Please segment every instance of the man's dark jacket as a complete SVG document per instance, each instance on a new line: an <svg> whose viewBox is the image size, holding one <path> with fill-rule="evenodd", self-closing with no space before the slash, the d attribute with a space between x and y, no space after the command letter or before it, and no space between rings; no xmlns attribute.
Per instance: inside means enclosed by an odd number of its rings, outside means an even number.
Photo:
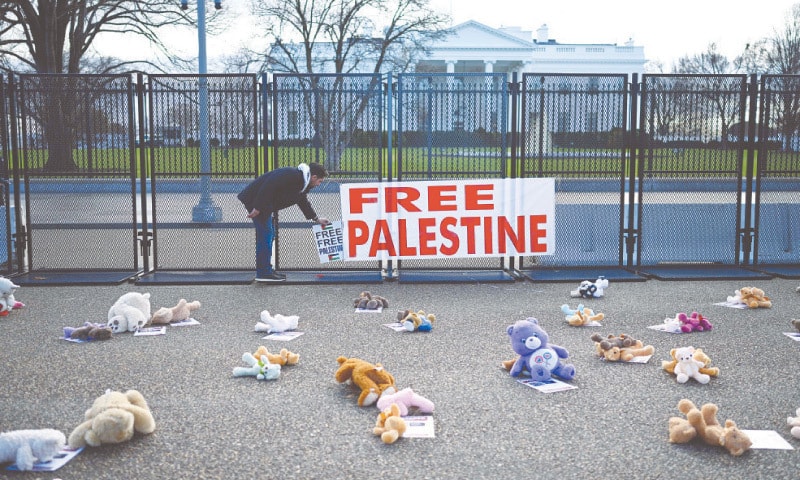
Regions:
<svg viewBox="0 0 800 480"><path fill-rule="evenodd" d="M312 219L317 217L307 197L307 192L302 190L307 183L304 177L304 172L296 167L282 167L266 173L256 178L236 196L250 213L254 208L260 211L260 215L270 215L280 210L296 204L302 211L306 219Z"/></svg>

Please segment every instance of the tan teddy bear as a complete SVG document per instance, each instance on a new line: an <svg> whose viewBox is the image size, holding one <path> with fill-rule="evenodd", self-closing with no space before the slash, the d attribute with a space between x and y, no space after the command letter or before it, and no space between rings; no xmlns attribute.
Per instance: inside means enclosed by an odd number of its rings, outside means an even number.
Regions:
<svg viewBox="0 0 800 480"><path fill-rule="evenodd" d="M68 443L71 448L76 449L87 445L95 447L105 444L126 442L131 439L135 433L150 434L155 430L155 422L149 407L141 393L135 390L129 390L125 393L109 390L94 401L93 405L85 413L85 421L73 430L68 439Z"/></svg>
<svg viewBox="0 0 800 480"><path fill-rule="evenodd" d="M383 442L387 444L392 444L405 433L407 426L400 413L400 409L397 404L393 403L391 405L379 413L373 431L374 435L380 435Z"/></svg>
<svg viewBox="0 0 800 480"><path fill-rule="evenodd" d="M723 446L732 456L740 456L752 446L752 442L748 436L738 428L733 420L726 420L724 426L718 423L717 418L718 406L710 403L704 404L699 410L689 399L681 399L678 404L678 410L685 414L687 418L673 417L669 418L669 442L674 443L688 443L696 437L700 437L708 444L714 446Z"/></svg>
<svg viewBox="0 0 800 480"><path fill-rule="evenodd" d="M177 305L171 308L162 307L154 313L149 324L166 324L178 322L186 320L191 317L191 313L201 307L201 303L198 301L188 302L184 299L180 299Z"/></svg>
<svg viewBox="0 0 800 480"><path fill-rule="evenodd" d="M357 358L348 358L341 356L336 359L340 365L335 374L335 378L338 383L345 383L350 382L362 389L357 402L359 406L368 406L376 402L379 397L385 393L390 394L396 392L395 379L389 372L384 369L380 363L373 364Z"/></svg>
<svg viewBox="0 0 800 480"><path fill-rule="evenodd" d="M282 348L278 354L270 353L266 347L261 345L252 356L259 359L263 356L266 356L270 364L277 364L282 366L291 365L296 365L299 361L300 355L289 351L285 348Z"/></svg>
<svg viewBox="0 0 800 480"><path fill-rule="evenodd" d="M711 360L701 348L694 348L693 359L699 361L703 364L699 369L699 373L713 377L717 377L719 374L719 367L710 367ZM670 349L671 360L668 361L662 360L662 369L673 375L678 362L676 355L677 348Z"/></svg>

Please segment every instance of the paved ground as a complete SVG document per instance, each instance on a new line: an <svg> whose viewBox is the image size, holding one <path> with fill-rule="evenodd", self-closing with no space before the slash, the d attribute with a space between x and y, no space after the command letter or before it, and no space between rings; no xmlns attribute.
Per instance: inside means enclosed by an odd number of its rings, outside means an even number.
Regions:
<svg viewBox="0 0 800 480"><path fill-rule="evenodd" d="M148 286L153 307L172 306L181 297L204 303L195 316L202 325L169 329L166 335L146 338L123 333L106 342L74 344L59 339L63 327L104 320L109 306L124 292L145 290L130 284L106 287L23 287L16 296L28 306L0 319L4 335L0 349L0 431L33 428L55 428L70 434L94 399L108 389L138 389L147 397L156 420L156 432L119 445L87 449L55 473L13 473L0 470L0 478L39 479L349 479L608 478L797 479L800 442L790 436L785 420L800 406L800 377L789 368L800 360L800 343L787 338L791 317L800 317L798 280L773 279L757 283L775 301L772 309L739 310L713 305L748 283L732 281L612 283L604 298L585 302L608 317L599 328L569 327L559 309L562 304L578 305L568 292L577 286L563 283L322 285ZM387 446L370 433L378 411L375 407L358 408L354 390L333 380L339 354L383 363L402 387L410 387L435 403L435 439L402 439ZM505 327L529 316L538 317L553 341L569 349L577 374L574 390L546 395L518 383L499 367L500 361L513 357ZM777 431L796 450L753 450L734 458L721 449L698 444L674 445L667 443L667 422L684 396L698 403L717 402L721 417L734 419L744 429ZM702 346L722 373L707 385L678 383L659 366L672 347ZM264 344L271 350L286 347L302 356L298 365L285 368L278 380L269 382L231 376L242 355ZM595 357L591 334L629 333L654 346L656 353L648 364L608 364ZM299 316L302 335L289 343L263 339L253 328L262 310ZM715 324L712 332L676 336L646 328L677 312L699 310ZM403 308L423 309L438 316L432 333L397 333L384 326ZM353 313L351 300L365 287L389 299L391 307L381 314Z"/></svg>

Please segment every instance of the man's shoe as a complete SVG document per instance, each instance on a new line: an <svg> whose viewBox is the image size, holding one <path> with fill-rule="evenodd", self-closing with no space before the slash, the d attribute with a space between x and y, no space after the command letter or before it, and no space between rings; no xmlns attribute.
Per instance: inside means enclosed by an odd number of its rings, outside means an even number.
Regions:
<svg viewBox="0 0 800 480"><path fill-rule="evenodd" d="M256 282L281 282L286 280L285 275L277 274L276 272L272 272L262 276L256 276L255 279Z"/></svg>
<svg viewBox="0 0 800 480"><path fill-rule="evenodd" d="M286 279L286 275L282 273L275 271L273 271L273 275Z"/></svg>

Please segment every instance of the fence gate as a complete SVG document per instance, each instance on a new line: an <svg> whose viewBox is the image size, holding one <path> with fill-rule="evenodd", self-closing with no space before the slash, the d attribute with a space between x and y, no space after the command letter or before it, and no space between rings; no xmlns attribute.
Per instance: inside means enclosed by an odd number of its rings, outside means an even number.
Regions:
<svg viewBox="0 0 800 480"><path fill-rule="evenodd" d="M154 268L138 279L137 283L163 284L212 283L250 283L255 275L255 252L254 229L236 195L256 176L262 164L259 155L258 89L257 76L245 74L220 75L153 75L148 78L149 108L144 143L149 160L146 164L151 186L147 202L152 206L142 232L145 241L152 235L152 257Z"/></svg>
<svg viewBox="0 0 800 480"><path fill-rule="evenodd" d="M134 89L129 75L20 75L18 88L19 150L20 181L15 192L21 192L20 200L15 205L21 218L17 244L20 276L15 277L15 282L22 284L120 283L138 273L140 264L135 233L137 229L136 178L134 139L135 126Z"/></svg>
<svg viewBox="0 0 800 480"><path fill-rule="evenodd" d="M12 240L16 225L10 199L10 167L9 162L11 157L10 153L11 147L9 139L9 118L16 118L9 113L13 105L10 101L9 88L4 77L0 74L0 215L2 215L2 222L0 222L0 273L7 276L14 272L15 262L13 256Z"/></svg>
<svg viewBox="0 0 800 480"><path fill-rule="evenodd" d="M509 121L509 91L506 73L456 73L399 74L396 89L397 133L397 179L405 181L425 180L492 178L506 178L511 176ZM506 259L495 257L475 258L405 259L396 261L397 277L403 282L514 281L514 277L507 272Z"/></svg>
<svg viewBox="0 0 800 480"><path fill-rule="evenodd" d="M520 174L524 177L550 177L556 180L555 226L555 251L553 255L520 258L519 267L526 277L535 281L570 281L593 280L602 275L612 280L643 280L622 268L625 263L625 228L632 222L627 207L631 203L630 192L625 181L629 162L627 140L629 109L627 75L543 74L524 74L522 82L520 124Z"/></svg>
<svg viewBox="0 0 800 480"><path fill-rule="evenodd" d="M748 101L755 101L755 96L749 99L747 77L743 75L643 75L641 100L640 134L643 143L637 163L638 179L638 236L637 268L642 273L663 279L720 278L735 278L758 277L756 273L738 267L743 263L741 235L745 226L743 217L745 204L750 205L752 200L743 193L748 179L746 153L744 137L741 133L747 121Z"/></svg>
<svg viewBox="0 0 800 480"><path fill-rule="evenodd" d="M800 77L764 75L761 79L760 116L757 133L759 141L757 169L757 193L755 224L756 239L753 257L758 269L778 276L795 278L800 275Z"/></svg>
<svg viewBox="0 0 800 480"><path fill-rule="evenodd" d="M301 75L280 74L273 76L271 114L274 135L272 147L275 168L297 165L301 163L316 162L322 164L331 174L330 179L310 192L309 199L318 215L333 220L341 220L341 205L339 185L343 183L382 181L387 175L383 153L386 143L384 132L385 111L382 76L378 75ZM351 283L378 282L383 278L381 261L344 261L334 258L322 264L312 231L312 222L305 219L299 208L293 207L280 211L275 243L276 255L274 260L277 268L286 273L288 281L313 283L324 282Z"/></svg>

